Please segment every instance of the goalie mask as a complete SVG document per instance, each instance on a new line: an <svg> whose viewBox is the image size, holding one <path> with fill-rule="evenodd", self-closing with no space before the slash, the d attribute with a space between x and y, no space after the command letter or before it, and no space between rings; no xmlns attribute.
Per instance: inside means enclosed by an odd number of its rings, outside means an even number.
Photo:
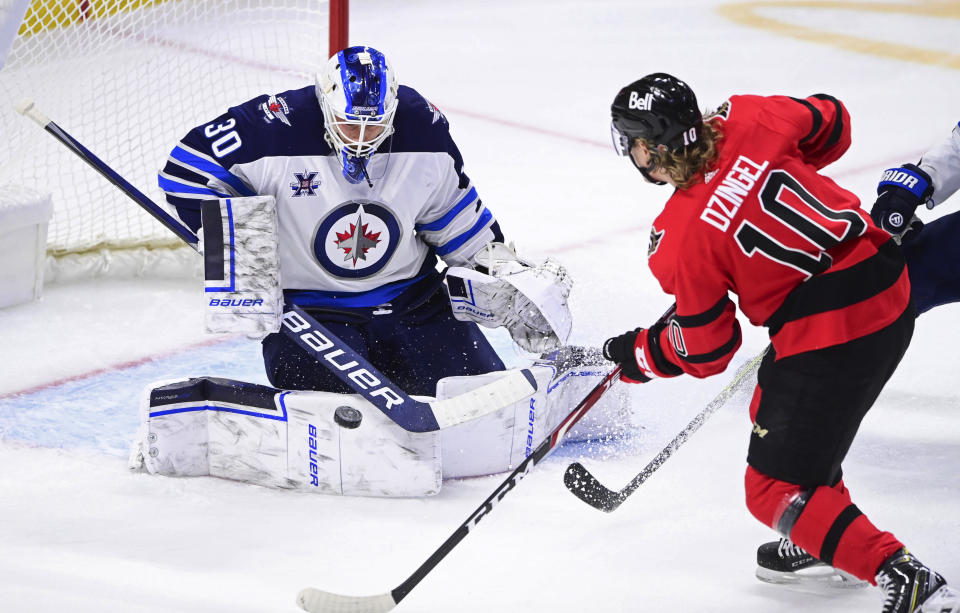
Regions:
<svg viewBox="0 0 960 613"><path fill-rule="evenodd" d="M323 114L325 127L325 140L337 154L343 169L343 175L350 183L371 182L366 168L368 160L378 148L393 132L393 121L398 103L398 85L389 63L382 53L370 47L354 46L343 50L330 58L326 67L317 77L316 92Z"/></svg>
<svg viewBox="0 0 960 613"><path fill-rule="evenodd" d="M650 178L649 171L657 166L657 155L659 151L681 152L699 141L702 134L703 122L694 92L686 83L666 73L653 73L619 90L611 106L611 131L615 148L619 154L629 157L647 181L659 184L664 183ZM640 138L652 144L650 166L644 168L639 166L630 154L634 139Z"/></svg>

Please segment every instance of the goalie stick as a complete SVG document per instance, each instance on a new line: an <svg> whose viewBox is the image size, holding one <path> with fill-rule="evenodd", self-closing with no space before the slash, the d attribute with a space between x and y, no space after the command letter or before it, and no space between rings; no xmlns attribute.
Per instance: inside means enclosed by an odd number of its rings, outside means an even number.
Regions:
<svg viewBox="0 0 960 613"><path fill-rule="evenodd" d="M356 596L342 595L310 587L302 589L297 597L297 604L307 613L385 613L391 610L417 586L429 572L439 564L471 531L516 484L554 449L566 434L620 378L621 367L618 365L601 380L568 414L548 436L514 470L487 498L406 580L389 592L367 596ZM659 319L664 322L675 313L675 303Z"/></svg>
<svg viewBox="0 0 960 613"><path fill-rule="evenodd" d="M737 391L741 382L756 371L766 349L739 369L731 381L655 458L648 463L644 469L619 491L614 491L601 484L579 461L569 465L564 475L564 484L576 496L591 506L608 513L614 511L668 459L694 433Z"/></svg>
<svg viewBox="0 0 960 613"><path fill-rule="evenodd" d="M434 431L474 419L531 396L537 389L536 379L528 369L508 371L503 377L475 389L451 398L426 402L415 400L391 382L367 360L314 319L300 307L293 305L283 316L282 326L283 332L316 360L333 372L339 379L365 398L404 429L414 432Z"/></svg>
<svg viewBox="0 0 960 613"><path fill-rule="evenodd" d="M293 306L284 315L281 331L352 389L370 402L401 427L412 432L434 431L477 418L528 397L537 390L536 380L528 369L510 371L495 381L448 399L424 402L411 398L357 352L299 307ZM21 100L16 110L36 122L196 251L199 244L197 236L36 108L32 100Z"/></svg>

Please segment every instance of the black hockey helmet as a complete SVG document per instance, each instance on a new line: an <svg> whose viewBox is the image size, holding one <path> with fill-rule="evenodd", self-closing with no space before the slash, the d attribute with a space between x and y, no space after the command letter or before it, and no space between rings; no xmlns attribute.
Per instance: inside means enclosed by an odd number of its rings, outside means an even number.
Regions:
<svg viewBox="0 0 960 613"><path fill-rule="evenodd" d="M699 141L702 131L703 121L694 92L686 83L667 73L653 73L642 78L621 89L616 96L611 107L612 122L611 127L615 147L620 155L628 156L632 140L636 138L642 138L654 144L657 148L677 152Z"/></svg>

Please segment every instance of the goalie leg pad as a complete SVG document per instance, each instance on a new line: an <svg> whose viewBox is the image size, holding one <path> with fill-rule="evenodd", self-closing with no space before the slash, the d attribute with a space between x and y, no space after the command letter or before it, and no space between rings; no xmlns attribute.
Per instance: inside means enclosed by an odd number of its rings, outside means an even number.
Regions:
<svg viewBox="0 0 960 613"><path fill-rule="evenodd" d="M131 467L144 467L149 473L170 476L213 476L273 487L291 488L320 493L365 496L425 496L437 493L441 485L439 433L413 433L403 430L360 396L308 391L289 392L266 386L216 378L198 378L171 382L147 388L142 405L142 423L131 458Z"/></svg>
<svg viewBox="0 0 960 613"><path fill-rule="evenodd" d="M511 469L531 454L537 447L601 379L609 369L598 349L571 346L562 348L538 361L530 369L537 381L538 391L530 397L476 420L441 430L444 479L493 474ZM567 440L583 440L607 437L629 425L629 408L625 394L608 393L567 433ZM437 395L441 399L462 393L488 382L502 372L476 376L443 378L438 382Z"/></svg>
<svg viewBox="0 0 960 613"><path fill-rule="evenodd" d="M201 205L202 227L199 246L204 258L206 320L206 331L210 333L244 333L253 338L261 338L280 329L283 301L280 278L277 231L277 215L273 196L256 196L244 198L228 198L206 201Z"/></svg>
<svg viewBox="0 0 960 613"><path fill-rule="evenodd" d="M549 403L562 407L557 422L550 425L547 431L551 431L570 409L575 406L600 382L610 369L610 362L606 360L598 348L578 346L566 346L541 357L534 365L550 367L554 375L547 390ZM606 439L620 435L631 426L629 392L626 386L617 386L602 396L590 410L573 427L566 435L567 441L576 441Z"/></svg>
<svg viewBox="0 0 960 613"><path fill-rule="evenodd" d="M448 478L471 477L498 473L509 469L524 458L528 429L528 422L536 417L538 426L546 417L546 411L538 412L530 407L543 407L551 371L545 368L530 368L536 380L538 391L531 397L504 407L483 417L441 430L443 477ZM503 371L481 375L446 377L437 382L437 399L453 397L481 386L503 376Z"/></svg>

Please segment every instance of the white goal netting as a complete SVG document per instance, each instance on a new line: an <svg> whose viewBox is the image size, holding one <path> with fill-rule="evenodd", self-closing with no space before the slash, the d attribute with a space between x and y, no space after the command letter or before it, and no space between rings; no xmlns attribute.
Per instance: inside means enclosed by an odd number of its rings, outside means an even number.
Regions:
<svg viewBox="0 0 960 613"><path fill-rule="evenodd" d="M0 184L19 185L53 194L54 216L49 229L48 252L57 255L104 249L175 246L178 239L33 122L17 114L14 107L21 98L30 97L43 112L153 200L163 204L156 177L174 143L188 130L253 96L307 85L328 57L328 6L317 0L0 0L0 126Z"/></svg>

